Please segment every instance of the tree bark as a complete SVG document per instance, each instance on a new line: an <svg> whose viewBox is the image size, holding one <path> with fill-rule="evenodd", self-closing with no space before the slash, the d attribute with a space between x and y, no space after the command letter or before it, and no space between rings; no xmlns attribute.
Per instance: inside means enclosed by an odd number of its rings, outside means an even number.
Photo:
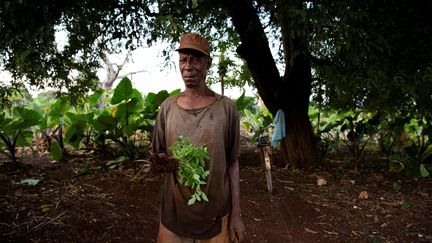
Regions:
<svg viewBox="0 0 432 243"><path fill-rule="evenodd" d="M309 98L311 91L311 70L309 61L306 54L307 43L303 38L290 35L289 18L282 13L289 13L286 8L294 3L280 2L281 10L279 17L279 21L282 26L282 38L286 65L286 69L283 77L281 77L278 70L274 59L270 50L268 41L263 28L256 11L253 6L251 1L247 0L238 0L236 1L224 0L224 4L232 18L232 21L241 40L242 44L238 47L237 51L241 57L245 60L251 72L259 94L269 111L275 115L279 109L283 110L285 114L286 130L286 135L285 139L281 144L281 149L285 165L292 164L301 167L307 166L313 164L316 160L316 153L313 130L308 116Z"/></svg>

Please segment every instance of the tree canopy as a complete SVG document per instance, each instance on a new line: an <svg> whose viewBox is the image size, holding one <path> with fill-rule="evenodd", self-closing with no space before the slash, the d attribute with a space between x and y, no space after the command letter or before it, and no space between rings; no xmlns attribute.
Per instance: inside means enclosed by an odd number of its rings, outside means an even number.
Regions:
<svg viewBox="0 0 432 243"><path fill-rule="evenodd" d="M311 15L316 17L312 23L310 35L312 61L315 72L316 84L315 82L316 94L320 93L325 96L325 103L331 107L347 109L357 107L373 110L383 110L391 113L397 111L405 113L416 112L428 112L432 104L432 27L432 4L427 1L342 1L321 1L311 9Z"/></svg>
<svg viewBox="0 0 432 243"><path fill-rule="evenodd" d="M283 61L282 34L281 28L286 25L294 35L305 35L308 39L309 48L315 80L314 87L325 99L325 103L335 107L346 108L357 106L374 108L386 106L390 110L393 106L403 107L412 106L414 102L430 105L432 44L431 5L428 1L342 1L305 2L287 1L290 6L285 14L278 6L284 1L251 1L268 37L270 45L279 45L280 55L276 60ZM99 64L103 49L118 52L151 44L159 38L175 43L180 35L186 31L197 31L230 47L237 47L240 41L232 23L224 1L156 1L152 0L64 1L47 0L41 1L20 0L4 0L0 7L0 29L3 37L0 41L1 68L13 73L13 85L25 83L40 88L48 87L66 88L72 92L84 92L94 87L95 71ZM63 46L58 46L55 31L67 31L67 43ZM400 97L396 102L392 97Z"/></svg>
<svg viewBox="0 0 432 243"><path fill-rule="evenodd" d="M40 88L48 86L66 90L71 94L79 95L95 87L96 73L103 51L118 52L151 44L158 40L164 40L176 45L179 36L188 31L196 31L210 39L215 51L235 51L246 63L259 94L272 114L282 109L287 117L286 122L288 126L286 144L290 160L314 160L306 157L313 153L313 134L307 114L311 94L318 101L329 106L342 109L362 108L366 110L411 113L420 112L428 115L432 101L432 2L419 0L345 1L257 0L191 0L169 1L143 0L101 0L67 1L45 0L40 1L20 0L4 0L0 6L0 32L4 35L0 42L1 67L13 74L13 84L29 84ZM56 33L60 29L67 33L67 40L64 46L57 45ZM220 65L219 74L224 74L229 62ZM0 92L5 92L5 86L0 86ZM167 54L172 50L163 50Z"/></svg>

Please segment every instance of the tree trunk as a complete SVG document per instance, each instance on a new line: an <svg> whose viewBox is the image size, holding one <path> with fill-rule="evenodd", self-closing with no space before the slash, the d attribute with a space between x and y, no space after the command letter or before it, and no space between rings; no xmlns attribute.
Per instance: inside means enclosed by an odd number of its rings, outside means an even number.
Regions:
<svg viewBox="0 0 432 243"><path fill-rule="evenodd" d="M301 167L310 165L316 161L316 153L313 130L308 115L309 98L311 91L311 71L310 64L304 51L305 45L305 40L293 37L289 35L290 31L288 25L282 28L284 51L286 65L286 69L283 77L281 77L278 70L274 59L269 48L269 44L261 23L251 1L245 0L232 1L227 0L223 2L227 8L232 18L233 23L240 38L242 44L238 47L237 51L241 57L245 60L252 74L258 92L264 103L271 113L275 115L279 109L283 110L285 114L286 128L286 138L281 144L282 156L284 164L294 164ZM282 20L281 25L286 24ZM282 14L281 18L285 18Z"/></svg>

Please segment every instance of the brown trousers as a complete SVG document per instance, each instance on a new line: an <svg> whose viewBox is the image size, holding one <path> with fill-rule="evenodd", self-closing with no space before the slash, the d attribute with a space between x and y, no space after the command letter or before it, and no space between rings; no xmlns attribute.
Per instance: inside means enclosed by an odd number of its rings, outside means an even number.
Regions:
<svg viewBox="0 0 432 243"><path fill-rule="evenodd" d="M197 240L189 238L179 236L165 227L161 222L159 226L159 231L157 239L157 243L229 243L231 242L229 237L228 222L228 215L222 218L222 229L220 233L212 238L203 240Z"/></svg>

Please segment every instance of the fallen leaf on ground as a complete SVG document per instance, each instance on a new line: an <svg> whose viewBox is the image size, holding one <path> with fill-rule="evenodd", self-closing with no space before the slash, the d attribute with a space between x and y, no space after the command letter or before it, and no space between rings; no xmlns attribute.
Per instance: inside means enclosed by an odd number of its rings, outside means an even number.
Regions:
<svg viewBox="0 0 432 243"><path fill-rule="evenodd" d="M317 184L318 186L322 186L327 185L327 181L324 179L323 178L319 178L318 180L317 178Z"/></svg>
<svg viewBox="0 0 432 243"><path fill-rule="evenodd" d="M338 233L333 231L324 230L325 233L332 235L338 235Z"/></svg>
<svg viewBox="0 0 432 243"><path fill-rule="evenodd" d="M361 199L368 199L368 192L366 191L361 191L359 194L358 198Z"/></svg>

